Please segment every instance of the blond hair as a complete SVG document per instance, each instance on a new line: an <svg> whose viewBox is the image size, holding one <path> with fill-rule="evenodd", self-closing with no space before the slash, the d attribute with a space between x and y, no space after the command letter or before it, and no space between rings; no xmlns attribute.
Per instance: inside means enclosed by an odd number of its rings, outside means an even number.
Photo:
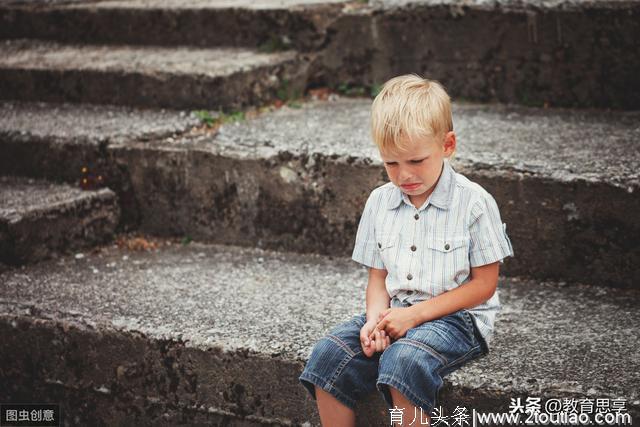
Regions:
<svg viewBox="0 0 640 427"><path fill-rule="evenodd" d="M394 151L407 149L408 141L416 137L430 136L438 137L453 130L450 98L440 83L436 81L425 79L413 74L396 76L386 82L380 92L373 101L371 113L372 136L375 143L381 151Z"/></svg>

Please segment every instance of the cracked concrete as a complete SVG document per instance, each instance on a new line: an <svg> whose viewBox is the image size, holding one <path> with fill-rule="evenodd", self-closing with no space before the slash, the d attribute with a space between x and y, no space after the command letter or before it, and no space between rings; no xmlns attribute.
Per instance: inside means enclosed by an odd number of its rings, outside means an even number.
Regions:
<svg viewBox="0 0 640 427"><path fill-rule="evenodd" d="M306 86L305 63L294 51L265 53L239 48L200 48L184 46L180 48L149 46L69 45L52 42L25 40L11 40L0 43L0 93L4 99L76 102L180 108L236 109L249 105L255 105L273 99L285 80L292 89Z"/></svg>
<svg viewBox="0 0 640 427"><path fill-rule="evenodd" d="M63 184L55 184L31 179L11 177L0 177L0 262L13 264L18 263L33 262L72 250L106 242L112 237L119 220L120 212L115 194L107 188L91 191L86 191Z"/></svg>
<svg viewBox="0 0 640 427"><path fill-rule="evenodd" d="M52 179L77 180L66 165L88 165L103 172L111 188L119 195L124 225L161 235L186 235L213 242L306 252L349 254L359 215L369 191L387 180L368 133L369 100L343 98L334 102L305 103L299 108L286 108L251 119L223 125L217 134L190 133L185 129L190 120L168 112L167 130L182 126L186 132L169 135L159 131L156 138L119 138L108 128L90 138L105 141L96 147L73 138L76 127L67 128L69 135L48 143L44 135L61 114L55 107L50 114L41 109L41 122L29 130L5 121L3 148L14 161L3 166L2 173L28 173ZM517 256L504 272L510 275L533 275L540 278L577 281L631 288L637 286L640 272L637 267L640 254L633 242L640 237L633 213L640 212L637 196L639 159L634 148L638 133L637 112L576 111L467 104L454 105L454 122L460 141L454 168L488 189L497 199ZM97 126L111 121L96 118L93 123ZM40 155L25 156L25 149ZM135 127L134 119L124 125Z"/></svg>
<svg viewBox="0 0 640 427"><path fill-rule="evenodd" d="M78 384L111 390L118 384L113 393L158 393L159 399L170 398L182 404L210 405L221 409L262 416L277 415L296 422L306 421L302 414L314 414L313 403L295 381L314 343L335 324L363 311L366 271L347 259L193 243L186 246L174 243L150 252L131 252L108 245L83 257L70 257L0 273L0 305L3 335L25 338L57 324L69 331L69 340L55 346L57 354L75 341L79 347L67 357L86 347L83 358L72 362L78 371L60 370L55 358L41 359L43 373L68 385ZM571 397L625 397L631 413L640 414L639 366L634 356L637 342L638 292L509 278L502 279L498 290L502 303L489 355L470 364L448 377L443 399L480 408L508 406L508 396ZM214 378L205 368L220 357L226 367ZM217 397L216 389L242 390L237 396ZM374 395L363 407L380 409L381 401ZM287 403L276 396L273 386L287 389ZM231 376L235 366L254 370L247 375ZM122 341L118 346L101 356L103 346ZM101 369L93 364L117 364L123 368ZM161 381L156 385L140 381L147 375ZM366 416L375 426L375 410ZM311 288L315 296L311 301L307 295ZM284 368L289 374L276 378Z"/></svg>

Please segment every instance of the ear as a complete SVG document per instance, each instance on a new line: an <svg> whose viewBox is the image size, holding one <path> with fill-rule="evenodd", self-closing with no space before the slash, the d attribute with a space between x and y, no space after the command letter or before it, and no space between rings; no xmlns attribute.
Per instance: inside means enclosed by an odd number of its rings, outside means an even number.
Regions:
<svg viewBox="0 0 640 427"><path fill-rule="evenodd" d="M444 141L444 153L445 157L447 157L451 156L456 149L456 135L454 131L450 131L445 134Z"/></svg>

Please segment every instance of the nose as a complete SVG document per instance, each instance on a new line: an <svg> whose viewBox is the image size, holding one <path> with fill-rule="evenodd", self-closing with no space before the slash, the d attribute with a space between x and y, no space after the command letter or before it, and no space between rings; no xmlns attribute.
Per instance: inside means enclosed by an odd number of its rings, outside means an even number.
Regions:
<svg viewBox="0 0 640 427"><path fill-rule="evenodd" d="M413 175L410 169L406 167L400 167L398 173L398 178L400 182L405 182L409 180Z"/></svg>

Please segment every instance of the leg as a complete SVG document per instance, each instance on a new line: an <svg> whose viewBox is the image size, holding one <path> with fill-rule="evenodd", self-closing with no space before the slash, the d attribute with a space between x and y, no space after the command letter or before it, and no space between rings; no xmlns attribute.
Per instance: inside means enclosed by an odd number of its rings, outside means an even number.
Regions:
<svg viewBox="0 0 640 427"><path fill-rule="evenodd" d="M427 413L423 411L418 407L413 406L410 401L395 388L393 387L389 387L389 391L392 397L394 406L402 409L404 415L402 419L402 427L408 426L431 425L431 420ZM415 418L414 422L414 414L418 414ZM421 424L426 421L429 424Z"/></svg>
<svg viewBox="0 0 640 427"><path fill-rule="evenodd" d="M317 404L322 426L333 427L351 427L355 426L355 412L340 402L335 397L316 386L315 389L316 390Z"/></svg>
<svg viewBox="0 0 640 427"><path fill-rule="evenodd" d="M375 391L379 356L380 352L369 358L365 356L362 350L359 337L360 331L366 320L366 314L355 316L349 321L341 324L332 329L328 334L317 342L312 351L299 380L317 402L318 410L323 426L355 426L355 409L357 401Z"/></svg>
<svg viewBox="0 0 640 427"><path fill-rule="evenodd" d="M468 361L477 357L482 353L481 345L476 338L472 319L466 311L460 311L444 317L424 323L407 331L406 336L398 339L381 355L377 385L390 409L396 406L402 409L402 426L410 426L420 425L420 419L431 422L429 416L437 401L438 393L442 386L444 376L459 368ZM395 412L396 419L400 419L399 412Z"/></svg>

